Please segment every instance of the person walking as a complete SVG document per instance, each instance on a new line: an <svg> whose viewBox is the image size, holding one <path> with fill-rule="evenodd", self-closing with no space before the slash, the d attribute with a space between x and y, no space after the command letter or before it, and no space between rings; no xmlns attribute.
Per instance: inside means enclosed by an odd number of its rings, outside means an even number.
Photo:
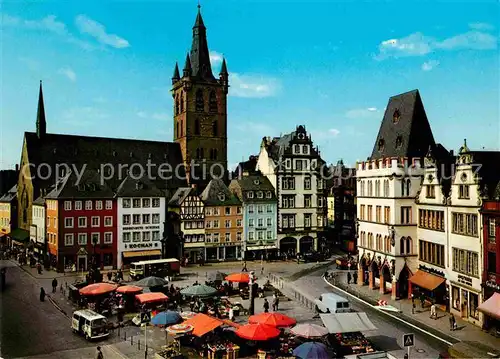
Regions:
<svg viewBox="0 0 500 359"><path fill-rule="evenodd" d="M96 359L104 359L103 352L102 354L101 348L99 345L97 348L97 354Z"/></svg>
<svg viewBox="0 0 500 359"><path fill-rule="evenodd" d="M248 272L246 260L243 262L243 265L242 272Z"/></svg>
<svg viewBox="0 0 500 359"><path fill-rule="evenodd" d="M112 272L110 271L109 270L107 274L108 280L109 281L111 281L112 277Z"/></svg>
<svg viewBox="0 0 500 359"><path fill-rule="evenodd" d="M420 298L421 304L421 308L424 309L425 305L425 295L422 293L421 292Z"/></svg>
<svg viewBox="0 0 500 359"><path fill-rule="evenodd" d="M269 312L269 303L266 297L264 300L263 309L264 307L264 312L267 313Z"/></svg>
<svg viewBox="0 0 500 359"><path fill-rule="evenodd" d="M275 293L274 296L275 311L278 311L279 309L279 297L277 293Z"/></svg>
<svg viewBox="0 0 500 359"><path fill-rule="evenodd" d="M430 314L430 318L433 319L437 319L436 305L434 303L431 305Z"/></svg>
<svg viewBox="0 0 500 359"><path fill-rule="evenodd" d="M350 272L348 272L347 277L347 284L350 284L352 277Z"/></svg>
<svg viewBox="0 0 500 359"><path fill-rule="evenodd" d="M43 287L40 290L40 301L43 302L44 302L45 296L46 294Z"/></svg>
<svg viewBox="0 0 500 359"><path fill-rule="evenodd" d="M450 314L449 319L450 327L450 331L454 331L456 327L456 322L455 318L453 314Z"/></svg>
<svg viewBox="0 0 500 359"><path fill-rule="evenodd" d="M52 282L52 293L56 293L57 289L58 282L56 278L54 278Z"/></svg>
<svg viewBox="0 0 500 359"><path fill-rule="evenodd" d="M357 284L357 280L358 276L357 271L354 271L353 276L353 283L356 284Z"/></svg>

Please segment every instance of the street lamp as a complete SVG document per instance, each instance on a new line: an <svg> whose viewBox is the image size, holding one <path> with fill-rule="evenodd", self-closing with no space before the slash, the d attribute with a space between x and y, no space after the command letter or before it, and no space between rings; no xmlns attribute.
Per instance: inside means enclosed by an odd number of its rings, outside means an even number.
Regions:
<svg viewBox="0 0 500 359"><path fill-rule="evenodd" d="M395 244L395 230L394 226L389 226L388 231L391 242L391 244L394 248Z"/></svg>

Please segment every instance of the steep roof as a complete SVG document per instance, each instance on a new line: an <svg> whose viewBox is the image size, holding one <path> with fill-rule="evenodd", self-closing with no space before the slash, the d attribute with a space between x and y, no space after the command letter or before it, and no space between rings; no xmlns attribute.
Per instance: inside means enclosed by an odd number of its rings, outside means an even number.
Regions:
<svg viewBox="0 0 500 359"><path fill-rule="evenodd" d="M242 203L229 189L224 183L221 179L212 179L202 193L200 197L205 205L214 206L234 205L238 205Z"/></svg>
<svg viewBox="0 0 500 359"><path fill-rule="evenodd" d="M236 168L233 173L233 178L236 177L240 176L245 172L247 172L251 174L256 172L256 168L258 159L258 156L251 155L247 161L245 161L239 162L238 166Z"/></svg>
<svg viewBox="0 0 500 359"><path fill-rule="evenodd" d="M0 196L0 202L6 203L10 202L15 198L17 197L17 185L14 185L9 191L2 196Z"/></svg>
<svg viewBox="0 0 500 359"><path fill-rule="evenodd" d="M28 161L33 165L32 174L35 188L48 188L55 183L56 169L56 164L67 164L71 170L80 172L84 169L89 170L114 169L106 182L111 188L116 189L128 174L127 168L133 165L132 170L140 173L140 166L146 172L150 167L151 180L159 189L174 189L186 184L183 168L183 162L180 145L176 143L99 137L59 134L47 134L40 140L35 132L25 132L25 138L28 154ZM47 170L44 166L50 167L52 176L47 179L41 179L36 176L37 168L45 175ZM174 176L177 166L181 169L178 176ZM152 164L149 168L148 161ZM166 171L161 174L160 170Z"/></svg>
<svg viewBox="0 0 500 359"><path fill-rule="evenodd" d="M193 27L193 36L190 54L191 68L191 76L205 81L212 82L217 81L213 75L211 65L205 26L201 14L200 6L198 6L198 11L195 23Z"/></svg>
<svg viewBox="0 0 500 359"><path fill-rule="evenodd" d="M156 186L152 181L148 180L146 176L144 176L141 178L136 178L131 176L127 176L122 182L119 186L116 191L116 197L162 197L166 194Z"/></svg>
<svg viewBox="0 0 500 359"><path fill-rule="evenodd" d="M472 163L477 165L477 174L480 178L480 189L483 197L494 199L498 196L497 190L499 189L500 181L500 151L471 151L467 153L472 155Z"/></svg>
<svg viewBox="0 0 500 359"><path fill-rule="evenodd" d="M276 201L275 188L266 176L260 175L249 175L247 176L243 176L237 179L232 180L231 188L233 184L237 184L241 190L237 195L240 201L247 203L263 203L274 202ZM256 192L261 190L263 193L263 198L258 198L255 192L253 198L243 195L250 191ZM271 198L267 198L267 192L271 192Z"/></svg>
<svg viewBox="0 0 500 359"><path fill-rule="evenodd" d="M378 133L370 159L380 159L386 157L406 157L411 158L418 157L423 158L428 150L429 146L435 146L435 142L429 122L418 90L408 92L397 95L390 98Z"/></svg>
<svg viewBox="0 0 500 359"><path fill-rule="evenodd" d="M169 202L169 206L177 207L181 206L181 205L186 198L191 194L196 195L197 193L196 189L195 189L191 187L182 187L177 189L177 190L172 197Z"/></svg>
<svg viewBox="0 0 500 359"><path fill-rule="evenodd" d="M81 175L75 171L71 171L64 176L45 197L47 199L72 199L76 198L89 199L102 199L107 198L111 199L114 198L115 193L96 170L90 169L83 172Z"/></svg>
<svg viewBox="0 0 500 359"><path fill-rule="evenodd" d="M45 205L45 201L44 197L41 196L39 197L33 201L33 205L43 206Z"/></svg>

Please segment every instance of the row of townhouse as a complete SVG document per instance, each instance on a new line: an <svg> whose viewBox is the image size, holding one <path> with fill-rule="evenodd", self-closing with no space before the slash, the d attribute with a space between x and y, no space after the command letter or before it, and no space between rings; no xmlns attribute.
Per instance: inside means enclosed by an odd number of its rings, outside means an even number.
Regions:
<svg viewBox="0 0 500 359"><path fill-rule="evenodd" d="M357 165L357 193L359 266L358 285L367 285L381 293L391 292L393 298L409 298L412 293L422 294L432 302L472 323L480 326L485 323L485 315L480 306L488 298L493 298L491 291L487 296L483 290L487 277L490 290L498 290L498 266L496 240L498 225L493 219L483 216L482 212L497 208L491 204L486 208L487 201L498 201L500 185L500 174L498 167L500 152L490 151L471 151L465 142L456 156L441 145L436 144L418 91L410 91L390 98L371 157Z"/></svg>

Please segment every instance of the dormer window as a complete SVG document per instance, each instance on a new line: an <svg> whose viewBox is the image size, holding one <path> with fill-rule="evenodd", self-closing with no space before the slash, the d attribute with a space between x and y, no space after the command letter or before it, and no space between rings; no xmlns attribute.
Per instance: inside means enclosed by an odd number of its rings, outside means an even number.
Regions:
<svg viewBox="0 0 500 359"><path fill-rule="evenodd" d="M250 198L254 198L254 194L253 191L249 191L247 194L247 197Z"/></svg>
<svg viewBox="0 0 500 359"><path fill-rule="evenodd" d="M469 188L469 186L467 185L459 185L459 199L470 199Z"/></svg>
<svg viewBox="0 0 500 359"><path fill-rule="evenodd" d="M396 109L393 114L393 123L396 124L399 120L401 115L400 114L399 110L397 109Z"/></svg>
<svg viewBox="0 0 500 359"><path fill-rule="evenodd" d="M223 202L224 200L225 202L226 197L224 193L219 193L218 196L219 201Z"/></svg>
<svg viewBox="0 0 500 359"><path fill-rule="evenodd" d="M271 199L272 197L272 192L271 191L267 191L266 194L266 198Z"/></svg>
<svg viewBox="0 0 500 359"><path fill-rule="evenodd" d="M302 133L299 133L298 136L299 139L304 139L305 137L306 136Z"/></svg>
<svg viewBox="0 0 500 359"><path fill-rule="evenodd" d="M395 146L397 147L395 148L400 148L402 146L403 142L402 136L398 135L400 136L397 136Z"/></svg>
<svg viewBox="0 0 500 359"><path fill-rule="evenodd" d="M467 180L467 175L466 173L462 173L461 177L461 181L464 182L468 181Z"/></svg>
<svg viewBox="0 0 500 359"><path fill-rule="evenodd" d="M378 151L381 152L384 150L385 143L384 139L380 138L382 139L379 139L378 144Z"/></svg>
<svg viewBox="0 0 500 359"><path fill-rule="evenodd" d="M139 182L137 182L136 185L136 189L139 190L143 188L143 184Z"/></svg>
<svg viewBox="0 0 500 359"><path fill-rule="evenodd" d="M431 183L432 183L434 178L432 174L429 174L427 180L428 178L428 182Z"/></svg>
<svg viewBox="0 0 500 359"><path fill-rule="evenodd" d="M262 199L263 197L263 192L262 191L258 191L257 194L257 198Z"/></svg>
<svg viewBox="0 0 500 359"><path fill-rule="evenodd" d="M302 148L303 154L308 154L309 152L309 147L308 145L304 145Z"/></svg>
<svg viewBox="0 0 500 359"><path fill-rule="evenodd" d="M259 185L260 183L259 179L255 179L254 182L255 185Z"/></svg>
<svg viewBox="0 0 500 359"><path fill-rule="evenodd" d="M300 146L297 144L295 144L294 147L294 153L296 154L300 154Z"/></svg>

